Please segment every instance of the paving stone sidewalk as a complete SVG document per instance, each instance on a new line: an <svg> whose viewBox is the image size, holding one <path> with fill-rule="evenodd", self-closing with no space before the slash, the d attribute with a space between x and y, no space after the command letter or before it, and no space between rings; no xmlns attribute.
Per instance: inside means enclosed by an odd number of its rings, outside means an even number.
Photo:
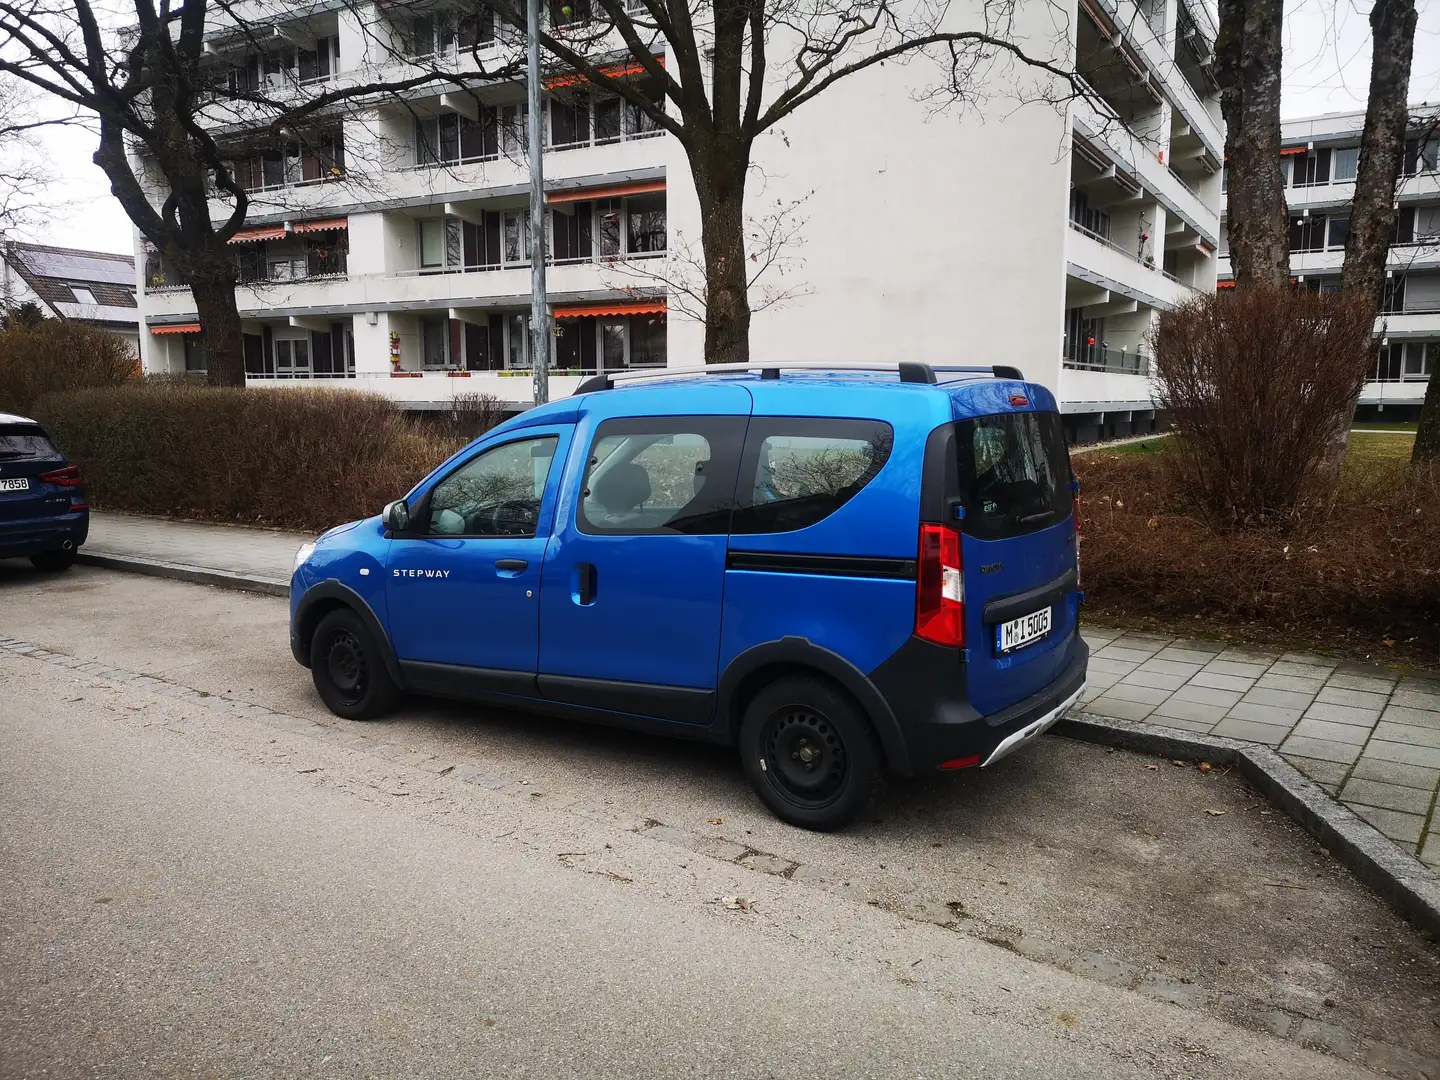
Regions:
<svg viewBox="0 0 1440 1080"><path fill-rule="evenodd" d="M1300 653L1283 654L1086 626L1082 632L1092 651L1082 712L1267 744L1392 841L1433 868L1440 867L1440 814L1435 807L1440 780L1440 678L1405 676L1393 670Z"/></svg>
<svg viewBox="0 0 1440 1080"><path fill-rule="evenodd" d="M1082 712L1191 732L1208 733L1273 746L1300 770L1403 849L1433 868L1440 868L1440 812L1436 806L1440 775L1440 679L1408 676L1383 668L1351 664L1308 654L1258 652L1213 643L1140 634L1086 625L1083 632L1093 651ZM282 585L288 584L295 549L313 535L95 512L85 550L110 556L220 571Z"/></svg>

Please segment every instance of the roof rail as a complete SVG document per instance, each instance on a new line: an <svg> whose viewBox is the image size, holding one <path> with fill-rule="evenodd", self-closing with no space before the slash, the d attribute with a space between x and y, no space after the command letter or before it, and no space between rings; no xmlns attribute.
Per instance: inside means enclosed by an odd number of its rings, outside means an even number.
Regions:
<svg viewBox="0 0 1440 1080"><path fill-rule="evenodd" d="M594 375L583 380L574 391L575 395L610 389L617 383L647 380L758 371L765 380L778 379L782 371L831 371L896 372L902 383L937 384L936 373L981 375L1023 381L1024 377L1019 368L1002 365L982 366L934 365L912 361L900 361L896 363L840 361L763 361L617 371Z"/></svg>

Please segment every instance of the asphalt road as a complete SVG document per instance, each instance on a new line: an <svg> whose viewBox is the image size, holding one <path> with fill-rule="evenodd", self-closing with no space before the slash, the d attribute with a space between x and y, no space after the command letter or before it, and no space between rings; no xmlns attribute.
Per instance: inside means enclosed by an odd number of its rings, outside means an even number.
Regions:
<svg viewBox="0 0 1440 1080"><path fill-rule="evenodd" d="M57 653L45 659L0 653L0 1076L755 1076L1236 1077L1425 1076L1440 1053L1440 957L1237 779L1051 738L982 775L892 789L874 819L833 837L793 831L766 816L726 753L624 734L419 700L388 721L358 725L328 718L287 650L283 601L85 569L44 580L20 564L0 563L0 633ZM62 666L67 657L98 661L105 673Z"/></svg>

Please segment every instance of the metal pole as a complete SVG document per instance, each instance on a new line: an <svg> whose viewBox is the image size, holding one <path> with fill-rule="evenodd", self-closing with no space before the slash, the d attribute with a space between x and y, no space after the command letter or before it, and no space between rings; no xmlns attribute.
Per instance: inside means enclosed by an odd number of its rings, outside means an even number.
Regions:
<svg viewBox="0 0 1440 1080"><path fill-rule="evenodd" d="M527 76L528 110L527 124L531 187L530 196L530 253L532 272L531 344L534 402L538 406L549 401L550 315L547 297L545 258L546 252L543 175L542 112L539 60L539 0L527 0Z"/></svg>

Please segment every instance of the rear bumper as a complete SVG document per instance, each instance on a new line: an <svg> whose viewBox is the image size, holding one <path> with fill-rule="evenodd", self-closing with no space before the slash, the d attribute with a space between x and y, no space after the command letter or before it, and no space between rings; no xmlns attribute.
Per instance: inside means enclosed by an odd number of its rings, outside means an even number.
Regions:
<svg viewBox="0 0 1440 1080"><path fill-rule="evenodd" d="M1056 679L1036 693L999 712L983 717L969 702L965 692L963 668L954 650L948 650L913 639L869 677L893 710L908 750L911 766L916 776L936 771L946 762L978 757L974 764L992 764L1048 729L1077 701L1086 681L1089 650L1077 632L1068 664Z"/></svg>
<svg viewBox="0 0 1440 1080"><path fill-rule="evenodd" d="M73 548L78 548L87 540L89 518L88 511L82 511L50 517L10 522L0 522L0 558L20 557L64 549L67 543Z"/></svg>

